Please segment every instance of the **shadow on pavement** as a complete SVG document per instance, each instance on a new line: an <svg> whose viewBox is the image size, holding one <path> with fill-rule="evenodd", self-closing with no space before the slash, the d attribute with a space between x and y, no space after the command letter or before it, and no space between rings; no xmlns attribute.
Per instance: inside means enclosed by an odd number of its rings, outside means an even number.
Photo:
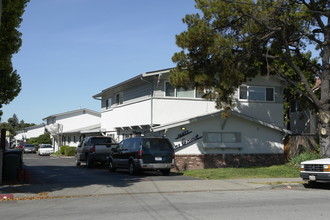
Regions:
<svg viewBox="0 0 330 220"><path fill-rule="evenodd" d="M330 190L330 183L316 182L311 182L303 184L305 188L316 189Z"/></svg>
<svg viewBox="0 0 330 220"><path fill-rule="evenodd" d="M79 166L51 165L43 165L39 166L25 166L23 167L29 171L29 183L22 183L4 182L2 187L0 187L0 194L15 193L28 193L37 194L45 192L51 192L66 189L76 189L83 190L83 187L95 185L98 185L102 187L118 187L125 188L142 181L159 181L195 179L191 177L186 177L179 173L171 172L169 176L162 176L161 172L153 171L149 171L141 172L134 176L130 176L127 170L123 169L118 169L117 172L109 172L105 166L97 165L93 169L88 169L85 165Z"/></svg>

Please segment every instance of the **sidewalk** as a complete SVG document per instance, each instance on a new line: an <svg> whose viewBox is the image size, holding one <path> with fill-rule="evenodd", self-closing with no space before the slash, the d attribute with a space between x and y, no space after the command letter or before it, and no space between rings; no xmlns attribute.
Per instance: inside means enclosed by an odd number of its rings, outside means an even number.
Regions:
<svg viewBox="0 0 330 220"><path fill-rule="evenodd" d="M63 183L59 188L52 184L34 185L29 184L13 185L6 185L0 186L0 202L3 196L12 197L17 200L51 198L80 197L94 196L117 195L146 194L144 193L164 193L187 192L221 191L261 190L263 190L283 187L285 189L302 188L304 182L299 178L266 178L264 179L239 179L217 180L201 180L157 181L143 181L124 185L118 184L117 186L104 184L98 184L83 186L71 187L73 186L67 187ZM59 190L53 190L57 188Z"/></svg>

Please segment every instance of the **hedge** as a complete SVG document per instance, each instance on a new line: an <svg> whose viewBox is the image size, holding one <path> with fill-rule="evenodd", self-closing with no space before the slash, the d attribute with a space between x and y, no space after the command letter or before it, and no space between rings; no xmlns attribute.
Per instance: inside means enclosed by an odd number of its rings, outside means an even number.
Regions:
<svg viewBox="0 0 330 220"><path fill-rule="evenodd" d="M76 152L76 147L74 147L65 145L61 147L60 147L59 151L60 155L70 156L74 156Z"/></svg>
<svg viewBox="0 0 330 220"><path fill-rule="evenodd" d="M65 148L65 153L63 153L67 156L74 156L76 153L76 147L71 147L69 146Z"/></svg>

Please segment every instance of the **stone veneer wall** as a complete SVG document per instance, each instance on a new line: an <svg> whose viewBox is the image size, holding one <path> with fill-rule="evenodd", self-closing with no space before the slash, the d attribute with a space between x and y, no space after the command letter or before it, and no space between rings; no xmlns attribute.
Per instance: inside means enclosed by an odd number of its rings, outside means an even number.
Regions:
<svg viewBox="0 0 330 220"><path fill-rule="evenodd" d="M277 165L285 163L285 158L284 154L207 154L203 155L175 155L175 167L178 171L198 169L214 168L229 167L243 167L264 166Z"/></svg>

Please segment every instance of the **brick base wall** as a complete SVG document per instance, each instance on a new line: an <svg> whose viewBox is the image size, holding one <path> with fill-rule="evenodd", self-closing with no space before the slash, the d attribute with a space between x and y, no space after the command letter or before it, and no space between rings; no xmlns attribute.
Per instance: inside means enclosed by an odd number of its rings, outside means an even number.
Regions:
<svg viewBox="0 0 330 220"><path fill-rule="evenodd" d="M284 154L207 154L203 155L175 155L175 166L178 171L198 169L214 168L229 167L243 167L264 166L277 165L285 163L285 159Z"/></svg>

